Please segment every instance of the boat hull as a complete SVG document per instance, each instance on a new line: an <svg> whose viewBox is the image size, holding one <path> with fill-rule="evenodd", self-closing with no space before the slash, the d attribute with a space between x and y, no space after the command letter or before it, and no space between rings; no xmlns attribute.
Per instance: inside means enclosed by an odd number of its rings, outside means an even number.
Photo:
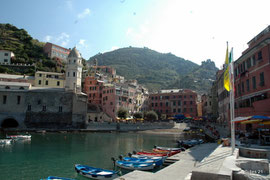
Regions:
<svg viewBox="0 0 270 180"><path fill-rule="evenodd" d="M157 165L153 162L154 163L139 163L135 162L121 161L116 161L116 166L117 166L124 169L133 170L150 170L155 169L153 168Z"/></svg>
<svg viewBox="0 0 270 180"><path fill-rule="evenodd" d="M75 167L76 172L79 174L88 178L95 179L104 179L108 180L117 178L118 176L118 172L116 171L107 170L103 169L97 168L92 167L78 164L76 164Z"/></svg>

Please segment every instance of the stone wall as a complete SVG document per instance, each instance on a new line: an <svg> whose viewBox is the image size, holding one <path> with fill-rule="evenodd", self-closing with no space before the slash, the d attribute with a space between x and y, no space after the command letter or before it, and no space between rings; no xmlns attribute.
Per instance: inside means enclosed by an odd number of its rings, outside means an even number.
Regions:
<svg viewBox="0 0 270 180"><path fill-rule="evenodd" d="M99 122L92 122L87 124L87 130L100 131L135 131L142 130L161 129L169 129L174 127L174 123L166 122L157 122L149 123L151 122L140 123L142 122L134 123L121 123Z"/></svg>

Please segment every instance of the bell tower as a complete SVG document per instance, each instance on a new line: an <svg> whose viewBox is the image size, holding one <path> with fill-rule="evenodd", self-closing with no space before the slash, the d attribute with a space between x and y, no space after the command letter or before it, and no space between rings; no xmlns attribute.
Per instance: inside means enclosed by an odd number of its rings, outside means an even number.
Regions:
<svg viewBox="0 0 270 180"><path fill-rule="evenodd" d="M82 63L82 59L81 55L75 46L71 51L67 58L66 73L65 86L65 90L68 91L72 91L76 93L80 93L81 91L81 87L82 71L82 67L83 67Z"/></svg>

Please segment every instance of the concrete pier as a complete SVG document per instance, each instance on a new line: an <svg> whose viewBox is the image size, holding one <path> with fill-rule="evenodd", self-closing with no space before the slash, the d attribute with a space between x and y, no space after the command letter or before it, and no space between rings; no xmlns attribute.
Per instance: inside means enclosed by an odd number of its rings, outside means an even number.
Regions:
<svg viewBox="0 0 270 180"><path fill-rule="evenodd" d="M190 179L191 175L191 172L196 168L196 164L198 163L215 150L218 146L216 143L208 143L199 145L187 150L184 152L179 153L169 158L174 159L179 159L179 161L177 161L169 166L164 168L156 173L139 171L134 171L118 178L116 179L121 180L154 180L152 179L159 180L173 180L177 179L181 180Z"/></svg>

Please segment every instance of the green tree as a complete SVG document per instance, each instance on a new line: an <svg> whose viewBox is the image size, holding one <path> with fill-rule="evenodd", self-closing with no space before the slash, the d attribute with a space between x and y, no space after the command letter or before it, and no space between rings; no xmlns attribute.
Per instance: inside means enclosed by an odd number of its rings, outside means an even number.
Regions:
<svg viewBox="0 0 270 180"><path fill-rule="evenodd" d="M128 115L128 113L127 109L121 107L121 109L120 107L117 113L118 117L122 119L126 119Z"/></svg>
<svg viewBox="0 0 270 180"><path fill-rule="evenodd" d="M158 116L156 112L152 111L148 111L150 112L147 112L145 116L146 120L151 121L153 121L158 120Z"/></svg>
<svg viewBox="0 0 270 180"><path fill-rule="evenodd" d="M135 112L133 116L137 119L143 118L143 116L142 112L136 112L136 114Z"/></svg>

